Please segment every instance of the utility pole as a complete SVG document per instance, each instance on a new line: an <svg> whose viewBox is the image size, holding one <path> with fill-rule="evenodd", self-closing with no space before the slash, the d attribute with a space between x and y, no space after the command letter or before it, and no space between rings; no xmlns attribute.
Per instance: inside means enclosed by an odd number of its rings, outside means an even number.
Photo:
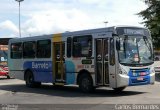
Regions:
<svg viewBox="0 0 160 110"><path fill-rule="evenodd" d="M107 26L108 21L104 21L105 25L106 28Z"/></svg>
<svg viewBox="0 0 160 110"><path fill-rule="evenodd" d="M19 2L19 36L21 39L21 25L20 12L20 2L25 1L23 0L15 0L15 1Z"/></svg>

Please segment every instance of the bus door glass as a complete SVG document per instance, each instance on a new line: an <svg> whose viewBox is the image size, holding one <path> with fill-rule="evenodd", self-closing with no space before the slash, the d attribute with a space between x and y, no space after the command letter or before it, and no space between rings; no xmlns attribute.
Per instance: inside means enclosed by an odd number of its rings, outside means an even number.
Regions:
<svg viewBox="0 0 160 110"><path fill-rule="evenodd" d="M108 52L108 46L109 48L108 43L109 42L107 38L104 39L97 39L95 40L96 48L96 83L99 85L108 85L109 83L109 75L108 60L108 55L109 57Z"/></svg>
<svg viewBox="0 0 160 110"><path fill-rule="evenodd" d="M54 43L54 62L55 60L54 66L55 80L55 82L64 82L65 80L65 57L64 59L65 55L65 43L63 42L58 42Z"/></svg>

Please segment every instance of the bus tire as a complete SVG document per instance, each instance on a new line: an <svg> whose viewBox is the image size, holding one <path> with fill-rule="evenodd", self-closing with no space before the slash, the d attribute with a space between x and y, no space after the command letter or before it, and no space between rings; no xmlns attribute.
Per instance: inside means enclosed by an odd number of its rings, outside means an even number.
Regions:
<svg viewBox="0 0 160 110"><path fill-rule="evenodd" d="M120 87L116 88L113 88L115 92L118 92L116 93L121 92L126 88L126 87Z"/></svg>
<svg viewBox="0 0 160 110"><path fill-rule="evenodd" d="M82 74L79 79L79 87L81 90L81 91L86 93L91 92L94 90L93 86L93 82L91 77L87 74Z"/></svg>
<svg viewBox="0 0 160 110"><path fill-rule="evenodd" d="M7 79L10 79L10 77L11 76L7 75Z"/></svg>
<svg viewBox="0 0 160 110"><path fill-rule="evenodd" d="M34 76L32 72L31 71L27 71L25 75L25 78L26 86L31 88L35 87L39 87L41 84L41 82L35 82L34 80Z"/></svg>

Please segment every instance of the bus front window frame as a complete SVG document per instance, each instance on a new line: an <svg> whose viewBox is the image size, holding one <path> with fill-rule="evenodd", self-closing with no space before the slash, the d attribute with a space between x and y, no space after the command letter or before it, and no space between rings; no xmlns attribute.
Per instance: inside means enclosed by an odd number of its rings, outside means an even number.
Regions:
<svg viewBox="0 0 160 110"><path fill-rule="evenodd" d="M116 51L117 49L119 63L120 63L127 66L132 66L145 65L149 65L153 63L153 50L151 49L152 45L149 41L150 40L149 37L147 37L140 35L120 35L122 36L118 36L116 40ZM147 58L149 59L144 60L146 55L144 55L143 50L144 52L148 52L150 53L150 57ZM144 45L140 44L140 40L142 40L144 43ZM127 45L131 45L129 44L133 43L134 45L130 46ZM131 39L134 39L134 41L132 42L131 43ZM131 47L129 52L128 48ZM148 62L144 62L147 60L148 60ZM131 57L131 53L132 51L132 55ZM124 63L124 59L126 60ZM147 47L148 49L148 50L146 49ZM123 59L122 56L124 57ZM121 54L123 53L123 55ZM143 56L142 54L143 52Z"/></svg>

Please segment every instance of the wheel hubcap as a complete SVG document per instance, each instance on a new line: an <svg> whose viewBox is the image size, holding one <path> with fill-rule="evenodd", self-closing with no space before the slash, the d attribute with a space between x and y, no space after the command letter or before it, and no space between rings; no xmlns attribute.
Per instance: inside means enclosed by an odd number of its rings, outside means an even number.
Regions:
<svg viewBox="0 0 160 110"><path fill-rule="evenodd" d="M83 79L82 84L83 88L87 90L89 89L90 81L86 78L87 79Z"/></svg>

